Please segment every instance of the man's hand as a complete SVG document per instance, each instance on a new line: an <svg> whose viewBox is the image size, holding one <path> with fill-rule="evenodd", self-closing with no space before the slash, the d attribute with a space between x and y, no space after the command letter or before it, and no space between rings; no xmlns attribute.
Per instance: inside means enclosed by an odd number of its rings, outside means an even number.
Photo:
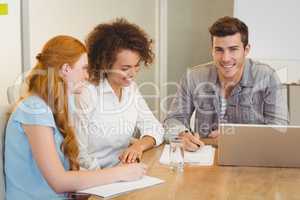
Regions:
<svg viewBox="0 0 300 200"><path fill-rule="evenodd" d="M186 131L184 132L179 133L179 139L180 137L183 141L183 146L184 150L191 151L197 151L200 147L204 146L204 144L200 139L199 133L193 134L190 132Z"/></svg>
<svg viewBox="0 0 300 200"><path fill-rule="evenodd" d="M216 131L212 131L208 136L210 138L217 138L220 134L219 130L214 130Z"/></svg>

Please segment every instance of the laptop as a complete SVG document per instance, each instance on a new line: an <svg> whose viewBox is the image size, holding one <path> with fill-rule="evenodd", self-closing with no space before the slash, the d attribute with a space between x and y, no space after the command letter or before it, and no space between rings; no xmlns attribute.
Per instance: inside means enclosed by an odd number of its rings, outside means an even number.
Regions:
<svg viewBox="0 0 300 200"><path fill-rule="evenodd" d="M300 150L300 126L288 126L266 125L253 125L231 124L220 124L220 135L218 139L218 165L243 166L253 166L276 167L300 167L300 158L299 154Z"/></svg>

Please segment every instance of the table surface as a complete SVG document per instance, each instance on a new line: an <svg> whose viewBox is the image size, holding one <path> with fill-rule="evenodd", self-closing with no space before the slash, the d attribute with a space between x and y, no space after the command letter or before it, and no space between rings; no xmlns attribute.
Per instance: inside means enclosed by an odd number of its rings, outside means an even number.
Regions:
<svg viewBox="0 0 300 200"><path fill-rule="evenodd" d="M114 198L112 200L183 200L214 199L221 200L226 199L230 200L235 199L250 200L287 200L300 199L300 169L294 168L276 168L254 167L242 167L218 166L215 158L215 165L207 167L201 166L185 165L183 173L177 173L172 171L167 165L163 165L158 162L163 148L163 146L156 148L144 153L142 161L148 165L148 171L147 175L157 177L166 181L162 184L130 192ZM97 200L102 198L92 196L88 200ZM207 143L216 144L215 140L207 140Z"/></svg>

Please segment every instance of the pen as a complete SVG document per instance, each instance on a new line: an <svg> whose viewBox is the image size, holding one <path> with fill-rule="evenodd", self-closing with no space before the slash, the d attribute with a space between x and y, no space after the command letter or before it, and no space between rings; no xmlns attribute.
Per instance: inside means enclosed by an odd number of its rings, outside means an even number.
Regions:
<svg viewBox="0 0 300 200"><path fill-rule="evenodd" d="M195 136L198 135L198 138L200 138L200 135L198 133L194 132L191 133ZM201 145L197 144L196 143L197 147L201 147Z"/></svg>
<svg viewBox="0 0 300 200"><path fill-rule="evenodd" d="M198 138L200 138L199 134L188 130L185 130L186 133L190 133L189 132L194 136L198 135ZM201 145L197 144L196 143L197 147L201 147Z"/></svg>
<svg viewBox="0 0 300 200"><path fill-rule="evenodd" d="M137 163L140 163L140 158L138 156L136 159Z"/></svg>

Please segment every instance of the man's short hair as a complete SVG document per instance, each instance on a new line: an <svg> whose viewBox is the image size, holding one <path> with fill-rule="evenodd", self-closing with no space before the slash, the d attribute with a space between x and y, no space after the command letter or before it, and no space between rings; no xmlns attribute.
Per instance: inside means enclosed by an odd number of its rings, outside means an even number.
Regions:
<svg viewBox="0 0 300 200"><path fill-rule="evenodd" d="M246 24L237 18L226 16L217 20L209 29L210 35L211 33L211 39L213 42L213 37L223 37L233 35L237 33L240 33L241 35L241 40L243 44L244 48L248 45L248 28Z"/></svg>

